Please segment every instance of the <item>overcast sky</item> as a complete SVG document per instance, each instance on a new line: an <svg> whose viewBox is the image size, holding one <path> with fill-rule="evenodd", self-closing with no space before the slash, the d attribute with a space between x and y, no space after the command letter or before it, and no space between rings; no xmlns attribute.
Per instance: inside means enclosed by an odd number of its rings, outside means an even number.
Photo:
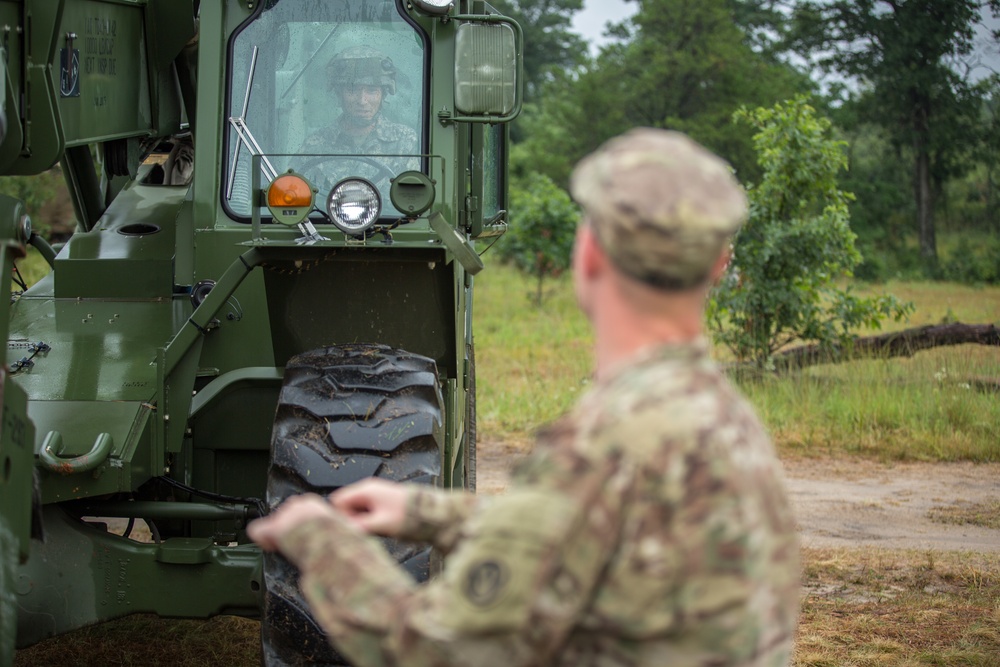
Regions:
<svg viewBox="0 0 1000 667"><path fill-rule="evenodd" d="M596 53L597 46L606 41L602 36L605 24L609 21L618 21L635 13L638 8L638 3L621 0L584 0L584 8L574 15L573 26L575 30L591 43L591 50Z"/></svg>

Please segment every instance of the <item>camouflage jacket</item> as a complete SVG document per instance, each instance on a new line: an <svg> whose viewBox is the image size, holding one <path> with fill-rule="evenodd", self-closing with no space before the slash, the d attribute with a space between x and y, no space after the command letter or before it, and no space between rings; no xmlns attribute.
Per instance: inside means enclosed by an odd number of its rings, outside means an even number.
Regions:
<svg viewBox="0 0 1000 667"><path fill-rule="evenodd" d="M343 154L373 156L384 155L388 157L378 159L394 176L409 169L419 169L419 159L414 157L399 157L419 154L419 146L416 132L408 126L390 121L380 113L376 116L374 127L362 138L342 128L338 121L308 137L298 152L306 154ZM361 168L362 175L377 183L382 177L378 170L359 161L344 158L346 168L353 170ZM338 170L335 157L331 159L324 169ZM346 172L335 178L331 177L329 185L346 174Z"/></svg>
<svg viewBox="0 0 1000 667"><path fill-rule="evenodd" d="M788 665L798 608L798 544L780 470L769 440L752 411L715 368L704 344L664 347L641 356L590 392L568 416L542 432L534 454L517 470L507 493L490 499L417 487L411 491L405 528L406 538L429 540L448 555L441 575L425 585L416 585L377 544L337 517L304 523L286 535L280 547L303 571L302 586L315 614L336 645L356 665L498 665L772 667Z"/></svg>

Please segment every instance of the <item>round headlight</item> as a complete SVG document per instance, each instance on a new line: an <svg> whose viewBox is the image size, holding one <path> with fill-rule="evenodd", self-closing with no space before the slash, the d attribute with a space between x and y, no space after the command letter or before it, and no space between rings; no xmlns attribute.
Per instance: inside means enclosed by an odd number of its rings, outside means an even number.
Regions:
<svg viewBox="0 0 1000 667"><path fill-rule="evenodd" d="M331 190L326 203L326 210L333 223L344 232L351 235L361 235L377 221L381 212L381 197L376 187L369 181L359 178L349 178L340 182Z"/></svg>

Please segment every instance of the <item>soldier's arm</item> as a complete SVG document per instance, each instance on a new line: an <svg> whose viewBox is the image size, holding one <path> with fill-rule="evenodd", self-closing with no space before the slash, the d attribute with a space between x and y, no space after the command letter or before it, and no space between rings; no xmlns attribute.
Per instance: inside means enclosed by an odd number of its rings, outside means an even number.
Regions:
<svg viewBox="0 0 1000 667"><path fill-rule="evenodd" d="M412 541L429 542L445 555L452 550L460 534L461 525L477 506L485 502L484 498L462 491L440 490L421 484L402 484L374 478L369 478L334 491L329 497L330 504L365 533Z"/></svg>
<svg viewBox="0 0 1000 667"><path fill-rule="evenodd" d="M430 542L434 547L446 555L453 551L462 533L462 526L475 511L489 503L489 498L462 491L446 491L415 484L408 486L408 492L405 516L398 536L404 540Z"/></svg>
<svg viewBox="0 0 1000 667"><path fill-rule="evenodd" d="M366 538L342 516L319 517L301 524L278 540L281 550L302 569L302 589L316 616L342 652L358 667L373 665L496 665L543 664L563 643L586 604L616 544L622 498L627 495L628 481L613 457L596 463L559 452L540 459L526 485L497 498L463 523L458 547L437 579L418 587L374 540Z"/></svg>

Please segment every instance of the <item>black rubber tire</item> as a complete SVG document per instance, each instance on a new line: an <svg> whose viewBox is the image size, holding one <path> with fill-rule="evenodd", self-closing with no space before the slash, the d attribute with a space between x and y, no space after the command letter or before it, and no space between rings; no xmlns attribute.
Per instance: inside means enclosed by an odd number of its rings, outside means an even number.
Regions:
<svg viewBox="0 0 1000 667"><path fill-rule="evenodd" d="M309 492L323 495L359 479L374 476L392 480L434 484L441 474L441 444L444 436L443 405L435 363L431 359L381 345L344 345L306 352L290 359L286 367L273 428L266 500L270 511L291 495ZM347 662L335 651L310 613L298 586L298 571L287 560L276 554L264 554L263 567L265 590L261 629L263 665L343 665ZM389 552L419 581L428 579L431 549L427 546L384 540Z"/></svg>

